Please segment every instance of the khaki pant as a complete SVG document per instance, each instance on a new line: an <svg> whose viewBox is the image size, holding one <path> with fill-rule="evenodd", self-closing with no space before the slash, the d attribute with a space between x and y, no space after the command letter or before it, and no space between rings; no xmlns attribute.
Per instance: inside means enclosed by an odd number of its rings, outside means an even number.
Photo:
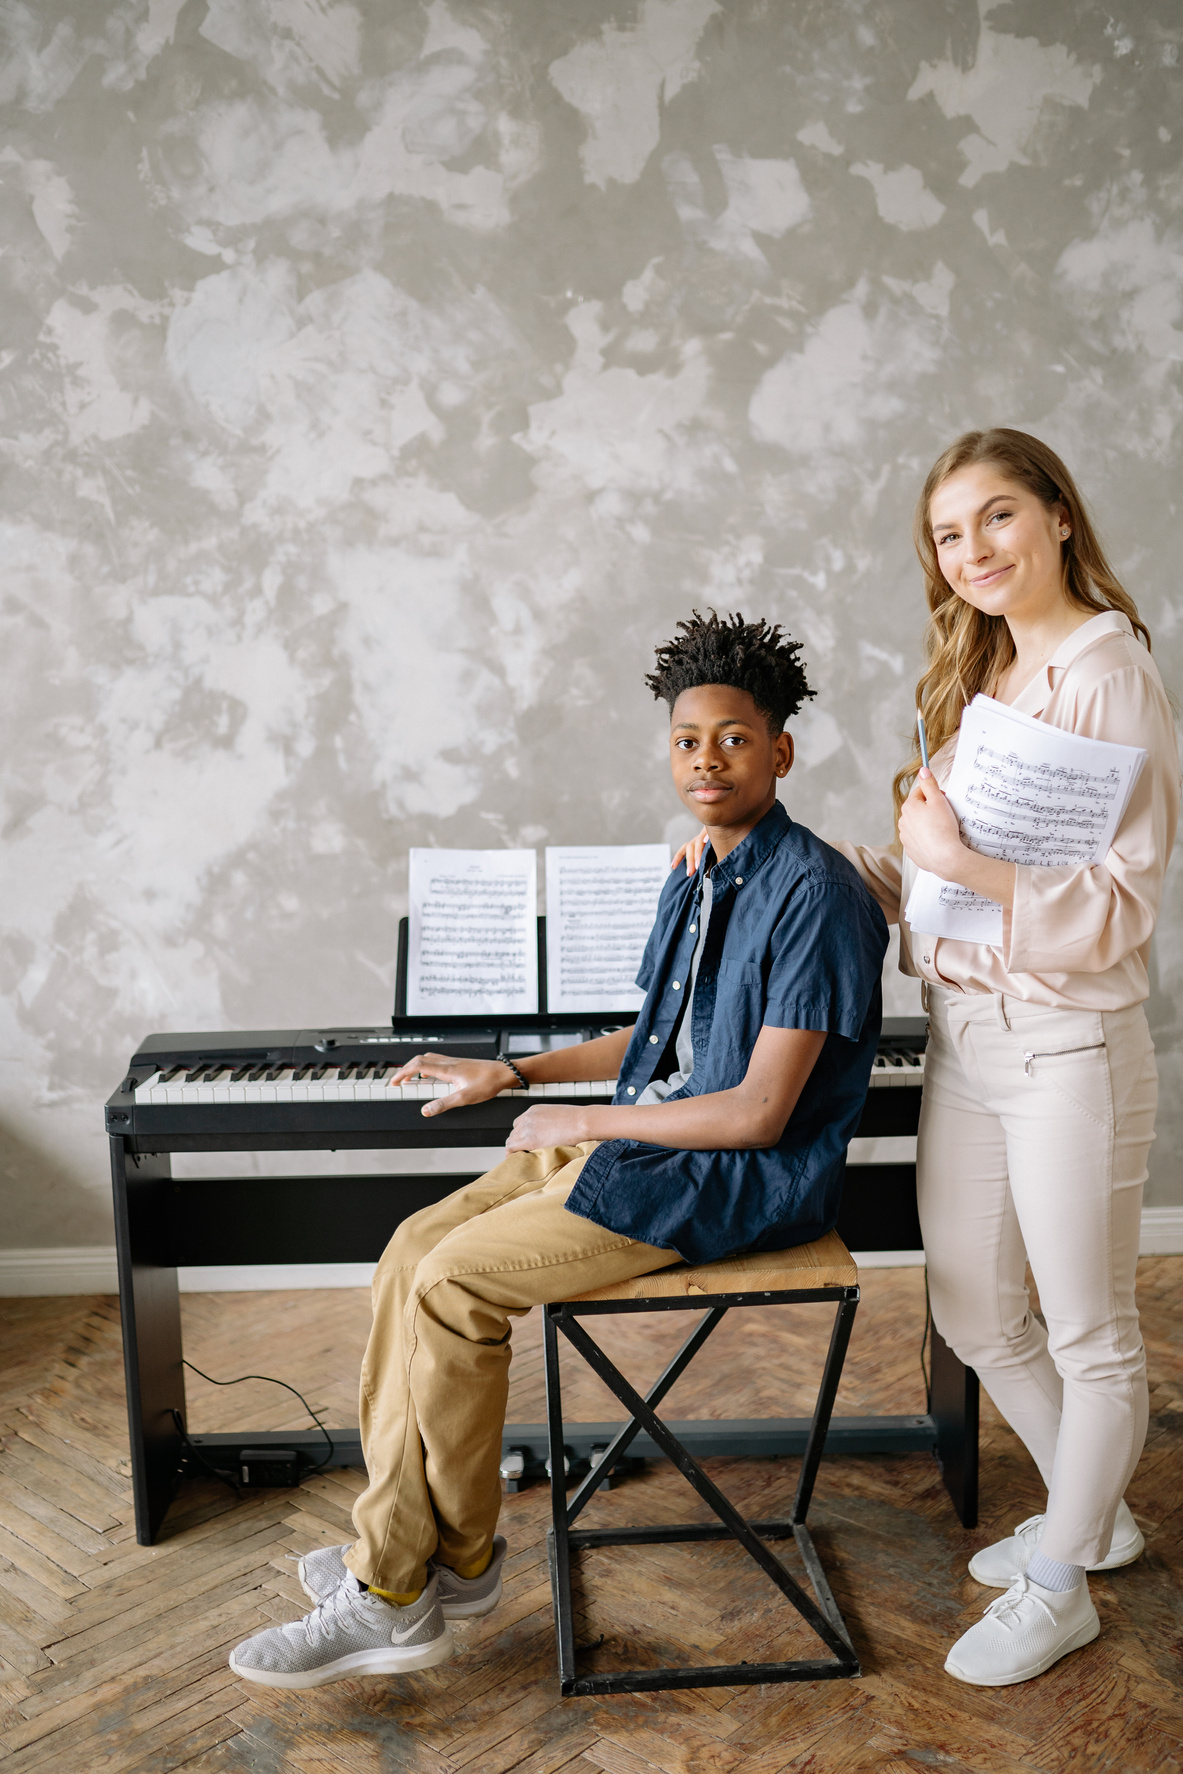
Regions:
<svg viewBox="0 0 1183 1774"><path fill-rule="evenodd" d="M676 1263L679 1255L612 1233L566 1210L564 1203L594 1143L510 1155L485 1176L402 1223L378 1264L373 1285L373 1322L360 1379L360 1425L369 1483L352 1512L358 1539L345 1560L359 1580L396 1593L408 1593L426 1582L426 1560L433 1555L452 1568L475 1563L491 1544L502 1500L499 1470L511 1354L509 1320L538 1304L557 1301Z"/></svg>
<svg viewBox="0 0 1183 1774"><path fill-rule="evenodd" d="M931 989L929 1038L918 1150L918 1193L934 1323L961 1360L976 1369L990 1397L1027 1446L1049 1490L1042 1551L1059 1562L1092 1565L1108 1552L1116 1508L1141 1454L1148 1420L1147 1376L1134 1296L1141 1204L1158 1094L1153 1047L1142 1007L1106 1013L1046 1008L999 996ZM1047 1331L1030 1312L1024 1272L1029 1259Z"/></svg>

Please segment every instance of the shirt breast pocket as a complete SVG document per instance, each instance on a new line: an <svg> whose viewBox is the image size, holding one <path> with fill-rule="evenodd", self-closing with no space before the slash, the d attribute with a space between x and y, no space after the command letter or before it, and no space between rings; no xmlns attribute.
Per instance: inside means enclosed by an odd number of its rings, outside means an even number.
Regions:
<svg viewBox="0 0 1183 1774"><path fill-rule="evenodd" d="M755 962L722 960L720 964L715 1011L715 1024L725 1030L728 1043L742 1050L745 1066L763 1024L765 1003L765 983L761 966Z"/></svg>

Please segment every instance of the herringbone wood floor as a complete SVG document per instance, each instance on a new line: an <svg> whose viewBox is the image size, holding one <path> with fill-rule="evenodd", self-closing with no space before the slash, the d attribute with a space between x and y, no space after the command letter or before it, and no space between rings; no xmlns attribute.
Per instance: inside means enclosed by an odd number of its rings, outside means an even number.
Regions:
<svg viewBox="0 0 1183 1774"><path fill-rule="evenodd" d="M557 1696L545 1554L546 1495L540 1486L507 1500L502 1522L511 1544L504 1602L491 1618L460 1627L461 1654L441 1668L403 1679L360 1679L299 1696L238 1684L225 1659L239 1637L305 1609L289 1554L345 1539L359 1474L332 1470L293 1492L260 1493L241 1503L215 1483L187 1485L156 1548L137 1547L131 1525L117 1301L91 1298L0 1302L0 1763L5 1773L136 1774L183 1768L190 1774L377 1774L377 1770L482 1774L683 1774L940 1770L1008 1774L1183 1770L1183 1705L1179 1685L1183 1257L1143 1260L1140 1293L1152 1374L1152 1435L1129 1496L1149 1542L1141 1563L1093 1583L1103 1637L1037 1682L997 1692L964 1688L942 1674L944 1649L991 1598L965 1576L966 1556L1040 1505L1037 1479L1015 1439L985 1407L982 1527L971 1535L960 1530L928 1457L841 1459L824 1465L811 1521L866 1670L860 1681L562 1701ZM710 1661L806 1650L809 1634L789 1629L764 1580L735 1550L710 1547L601 1552L590 1565L579 1630L600 1661ZM269 1370L297 1384L338 1423L355 1422L354 1381L369 1314L364 1294L193 1295L185 1303L187 1354L215 1375ZM806 1411L809 1386L785 1384L786 1373L816 1373L825 1336L820 1313L801 1310L735 1316L667 1407L671 1416ZM917 1359L923 1288L917 1271L869 1272L839 1410L922 1409ZM698 1520L705 1512L670 1467L657 1465L596 1500L589 1521ZM296 1425L287 1394L254 1384L225 1394L191 1381L193 1427ZM713 1462L713 1475L752 1516L784 1509L796 1463ZM613 1347L640 1379L655 1371L676 1324L618 1320ZM542 1417L537 1322L519 1325L511 1417ZM570 1402L582 1415L608 1415L594 1382L572 1380Z"/></svg>

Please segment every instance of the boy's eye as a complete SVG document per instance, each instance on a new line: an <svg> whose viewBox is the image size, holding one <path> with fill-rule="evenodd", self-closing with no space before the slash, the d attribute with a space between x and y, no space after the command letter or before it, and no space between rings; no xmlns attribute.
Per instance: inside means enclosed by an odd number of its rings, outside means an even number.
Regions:
<svg viewBox="0 0 1183 1774"><path fill-rule="evenodd" d="M743 736L738 734L726 735L722 741L722 745L737 746L741 745L745 742Z"/></svg>

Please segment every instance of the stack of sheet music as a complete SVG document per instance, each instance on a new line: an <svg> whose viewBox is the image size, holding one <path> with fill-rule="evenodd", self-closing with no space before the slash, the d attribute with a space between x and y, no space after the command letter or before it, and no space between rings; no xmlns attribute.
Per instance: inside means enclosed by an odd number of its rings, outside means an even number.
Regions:
<svg viewBox="0 0 1183 1774"><path fill-rule="evenodd" d="M1148 754L1142 749L1078 736L1016 711L980 693L963 713L953 767L945 790L969 847L982 854L1025 865L1078 867L1102 862L1115 837ZM921 870L904 911L905 920L918 932L1000 946L1003 940L1003 914L1001 905Z"/></svg>

